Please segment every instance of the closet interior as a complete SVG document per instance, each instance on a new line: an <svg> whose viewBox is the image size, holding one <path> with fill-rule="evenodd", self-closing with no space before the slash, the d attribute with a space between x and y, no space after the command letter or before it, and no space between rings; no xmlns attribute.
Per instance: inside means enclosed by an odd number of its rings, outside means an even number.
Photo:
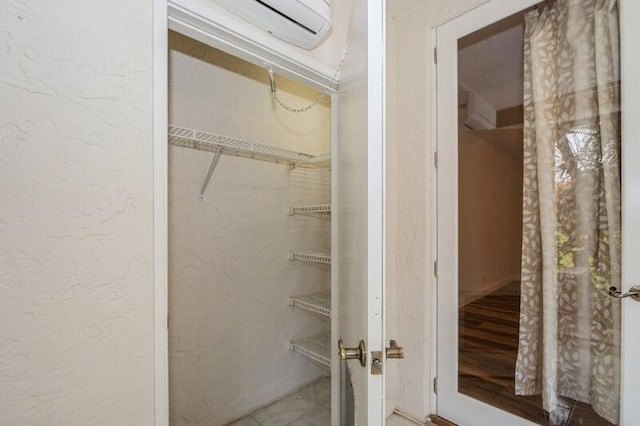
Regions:
<svg viewBox="0 0 640 426"><path fill-rule="evenodd" d="M302 113L285 109L274 99L266 70L177 33L169 33L169 335L170 425L193 425L330 424L331 234L331 97L276 74L278 97L293 109L318 103Z"/></svg>

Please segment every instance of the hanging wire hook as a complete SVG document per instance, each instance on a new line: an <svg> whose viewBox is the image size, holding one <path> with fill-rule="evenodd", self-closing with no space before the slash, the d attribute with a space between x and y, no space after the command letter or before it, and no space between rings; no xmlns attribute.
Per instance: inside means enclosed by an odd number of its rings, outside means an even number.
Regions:
<svg viewBox="0 0 640 426"><path fill-rule="evenodd" d="M274 76L273 69L270 64L265 64L265 68L266 68L270 83L271 91L274 95L275 94L277 90Z"/></svg>
<svg viewBox="0 0 640 426"><path fill-rule="evenodd" d="M273 69L270 64L265 64L265 68L267 72L270 84L271 94L275 101L284 109L290 112L297 113L301 113L305 112L314 107L320 102L328 95L326 91L313 102L308 105L304 107L298 108L290 107L281 99L277 90Z"/></svg>
<svg viewBox="0 0 640 426"><path fill-rule="evenodd" d="M325 99L330 94L326 89L323 92L315 101L304 107L298 108L291 107L284 102L280 97L276 85L274 72L272 67L269 63L264 63L265 69L269 78L270 88L274 100L284 109L290 112L297 113L302 113L307 111L314 107ZM338 79L348 51L347 46L345 44L336 71L334 74L334 79Z"/></svg>

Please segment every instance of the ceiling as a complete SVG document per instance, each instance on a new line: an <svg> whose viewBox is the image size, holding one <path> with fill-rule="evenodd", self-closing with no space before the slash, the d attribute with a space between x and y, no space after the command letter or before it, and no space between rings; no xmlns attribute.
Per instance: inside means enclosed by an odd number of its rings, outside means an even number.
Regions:
<svg viewBox="0 0 640 426"><path fill-rule="evenodd" d="M522 15L516 15L491 26L476 32L460 40L460 47L458 56L459 74L459 82L463 89L474 92L490 104L496 110L522 105L523 101L523 40L524 26L522 22Z"/></svg>

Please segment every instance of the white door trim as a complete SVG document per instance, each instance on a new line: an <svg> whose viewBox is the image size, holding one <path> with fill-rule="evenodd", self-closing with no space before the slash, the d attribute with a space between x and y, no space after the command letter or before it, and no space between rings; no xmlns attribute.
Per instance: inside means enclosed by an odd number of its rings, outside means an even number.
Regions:
<svg viewBox="0 0 640 426"><path fill-rule="evenodd" d="M168 161L167 138L168 116L168 29L174 30L209 45L258 65L270 64L276 72L331 94L335 105L338 82L333 75L335 71L306 57L293 46L269 36L264 32L202 0L153 0L153 178L154 204L153 223L154 245L154 282L153 286L154 308L154 413L156 426L169 426L168 319ZM332 131L332 145L336 144L336 133ZM338 123L331 123L335 128Z"/></svg>
<svg viewBox="0 0 640 426"><path fill-rule="evenodd" d="M640 3L633 0L619 0L620 15L622 96L622 158L623 172L622 176L623 216L623 270L622 281L625 292L631 285L640 283L640 263L636 261L640 249L640 170L635 166L640 158L640 128L637 117L640 94L640 85L631 83L640 68L640 56L634 54L640 42L640 29L636 23L640 13ZM640 355L640 345L635 328L640 322L640 304L627 299L623 304L622 328L621 391L621 412L620 425L625 426L635 425L640 417L640 406L636 403L640 393L640 364L637 360ZM441 205L457 186L457 170L453 170L453 179L441 178L437 186L438 212L439 220L455 231L457 212L452 217L442 216ZM445 99L438 90L436 97L439 114L436 147L440 152L447 146L440 142L446 140L452 129L443 129L444 112L450 111L457 96ZM504 17L538 2L528 0L493 0L479 8L500 9ZM438 47L439 61L446 61L447 50L457 52L457 45L441 43L443 38L449 40L453 29L448 26L457 19L438 28L436 43ZM457 354L445 349L442 344L437 344L438 366L452 369L457 365ZM446 291L446 283L458 277L456 271L443 258L440 266L439 291ZM444 300L439 299L437 316L440 323L449 320L450 326L446 332L451 334L458 326L442 313L443 304L455 305L457 295L451 294ZM439 89L443 79L456 74L455 57L451 69L444 70L436 77ZM446 416L451 409L462 411L461 407L442 407L442 400L438 398L438 413ZM437 173L453 165L445 163L445 156L441 155ZM447 386L451 389L455 384L447 383L439 377L440 396ZM486 25L484 21L469 26L468 34ZM448 117L449 121L455 123L455 117ZM449 242L454 244L458 237L455 233L454 240ZM483 418L480 424L487 424L487 420ZM448 242L442 240L441 248ZM438 235L438 240L444 239L442 235Z"/></svg>
<svg viewBox="0 0 640 426"><path fill-rule="evenodd" d="M384 354L386 346L386 330L384 318L386 295L386 141L386 0L368 1L368 84L367 95L370 99L367 106L368 124L368 198L368 274L368 310L369 314L367 343L369 351L380 351ZM369 425L376 425L379 418L382 425L385 421L385 374L378 376L370 376L368 384L368 413ZM380 109L369 108L372 103L381 105ZM380 259L382 263L376 264L375 259ZM366 368L370 369L370 360ZM383 355L383 364L386 362Z"/></svg>
<svg viewBox="0 0 640 426"><path fill-rule="evenodd" d="M438 306L437 313L437 379L437 413L453 422L467 426L495 424L524 425L533 425L532 422L460 393L457 389L458 365L457 341L458 337L458 317L457 313L458 299L457 287L458 277L457 257L458 247L458 209L457 204L458 182L457 149L458 134L457 107L458 92L457 69L458 39L536 4L540 0L492 0L477 7L436 28L437 57L437 136L436 147L438 153L437 182L437 249L436 256L438 260L437 293Z"/></svg>
<svg viewBox="0 0 640 426"><path fill-rule="evenodd" d="M619 0L620 15L622 96L621 101L622 129L622 198L623 206L622 227L623 231L622 244L622 290L626 292L631 285L640 284L640 262L638 262L640 251L640 171L637 166L640 159L640 127L638 116L640 101L640 85L635 82L640 68L640 57L637 53L637 47L640 43L640 29L637 24L640 13L640 3L636 0ZM621 426L637 425L640 418L640 405L638 401L640 394L640 344L637 329L640 324L640 303L627 299L622 302L621 359Z"/></svg>
<svg viewBox="0 0 640 426"><path fill-rule="evenodd" d="M334 355L331 360L331 426L340 426L340 359ZM338 93L331 95L331 164L337 164L338 140ZM337 171L337 167L331 167L331 205L332 215L335 216L335 212L340 208L338 196L339 178ZM339 262L335 261L331 266L331 307L339 306L337 283L338 277ZM331 354L338 354L338 344L336 336L339 336L339 324L336 309L331 309ZM338 224L336 219L332 218L331 223L331 260L339 259L338 246Z"/></svg>
<svg viewBox="0 0 640 426"><path fill-rule="evenodd" d="M385 346L384 326L385 242L385 142L385 37L385 0L356 0L353 5L347 40L350 47L342 72L343 80L336 107L339 144L335 145L336 161L331 170L337 178L335 196L342 204L332 217L336 224L338 258L332 262L332 269L337 266L337 277L332 284L337 290L335 296L336 323L334 340L341 338L348 347L355 347L363 339L367 348L367 361L363 367L355 361L348 361L354 398L354 418L358 426L382 426L384 422L384 376L371 374L372 352L383 353ZM384 357L380 354L384 372Z"/></svg>
<svg viewBox="0 0 640 426"><path fill-rule="evenodd" d="M437 398L436 385L438 370L437 360L438 352L438 286L436 266L438 258L437 248L438 222L438 197L437 134L438 125L437 66L437 28L433 28L431 32L432 38L432 57L431 68L432 72L430 85L431 101L431 130L428 154L432 157L427 159L426 164L432 164L431 171L431 185L427 186L427 190L432 192L426 196L431 203L431 221L426 240L430 240L432 257L426 266L427 270L425 276L431 277L430 302L430 316L431 324L428 334L429 353L431 361L429 367L430 381L426 388L424 399L433 412L437 413Z"/></svg>
<svg viewBox="0 0 640 426"><path fill-rule="evenodd" d="M154 278L153 292L154 302L154 413L156 426L169 426L169 382L168 359L168 196L168 138L167 134L168 122L168 33L166 0L153 0L153 108L153 192Z"/></svg>

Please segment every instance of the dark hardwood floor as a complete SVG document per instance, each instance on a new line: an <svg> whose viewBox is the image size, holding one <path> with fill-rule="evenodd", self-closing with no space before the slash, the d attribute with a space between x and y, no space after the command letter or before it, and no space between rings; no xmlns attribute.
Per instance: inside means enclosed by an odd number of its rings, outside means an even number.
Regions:
<svg viewBox="0 0 640 426"><path fill-rule="evenodd" d="M459 391L467 395L543 425L551 425L543 410L540 396L516 396L514 392L514 376L518 341L520 291L520 282L514 282L461 308L459 314ZM586 404L565 398L561 411L564 426L609 426L610 424L599 416Z"/></svg>

